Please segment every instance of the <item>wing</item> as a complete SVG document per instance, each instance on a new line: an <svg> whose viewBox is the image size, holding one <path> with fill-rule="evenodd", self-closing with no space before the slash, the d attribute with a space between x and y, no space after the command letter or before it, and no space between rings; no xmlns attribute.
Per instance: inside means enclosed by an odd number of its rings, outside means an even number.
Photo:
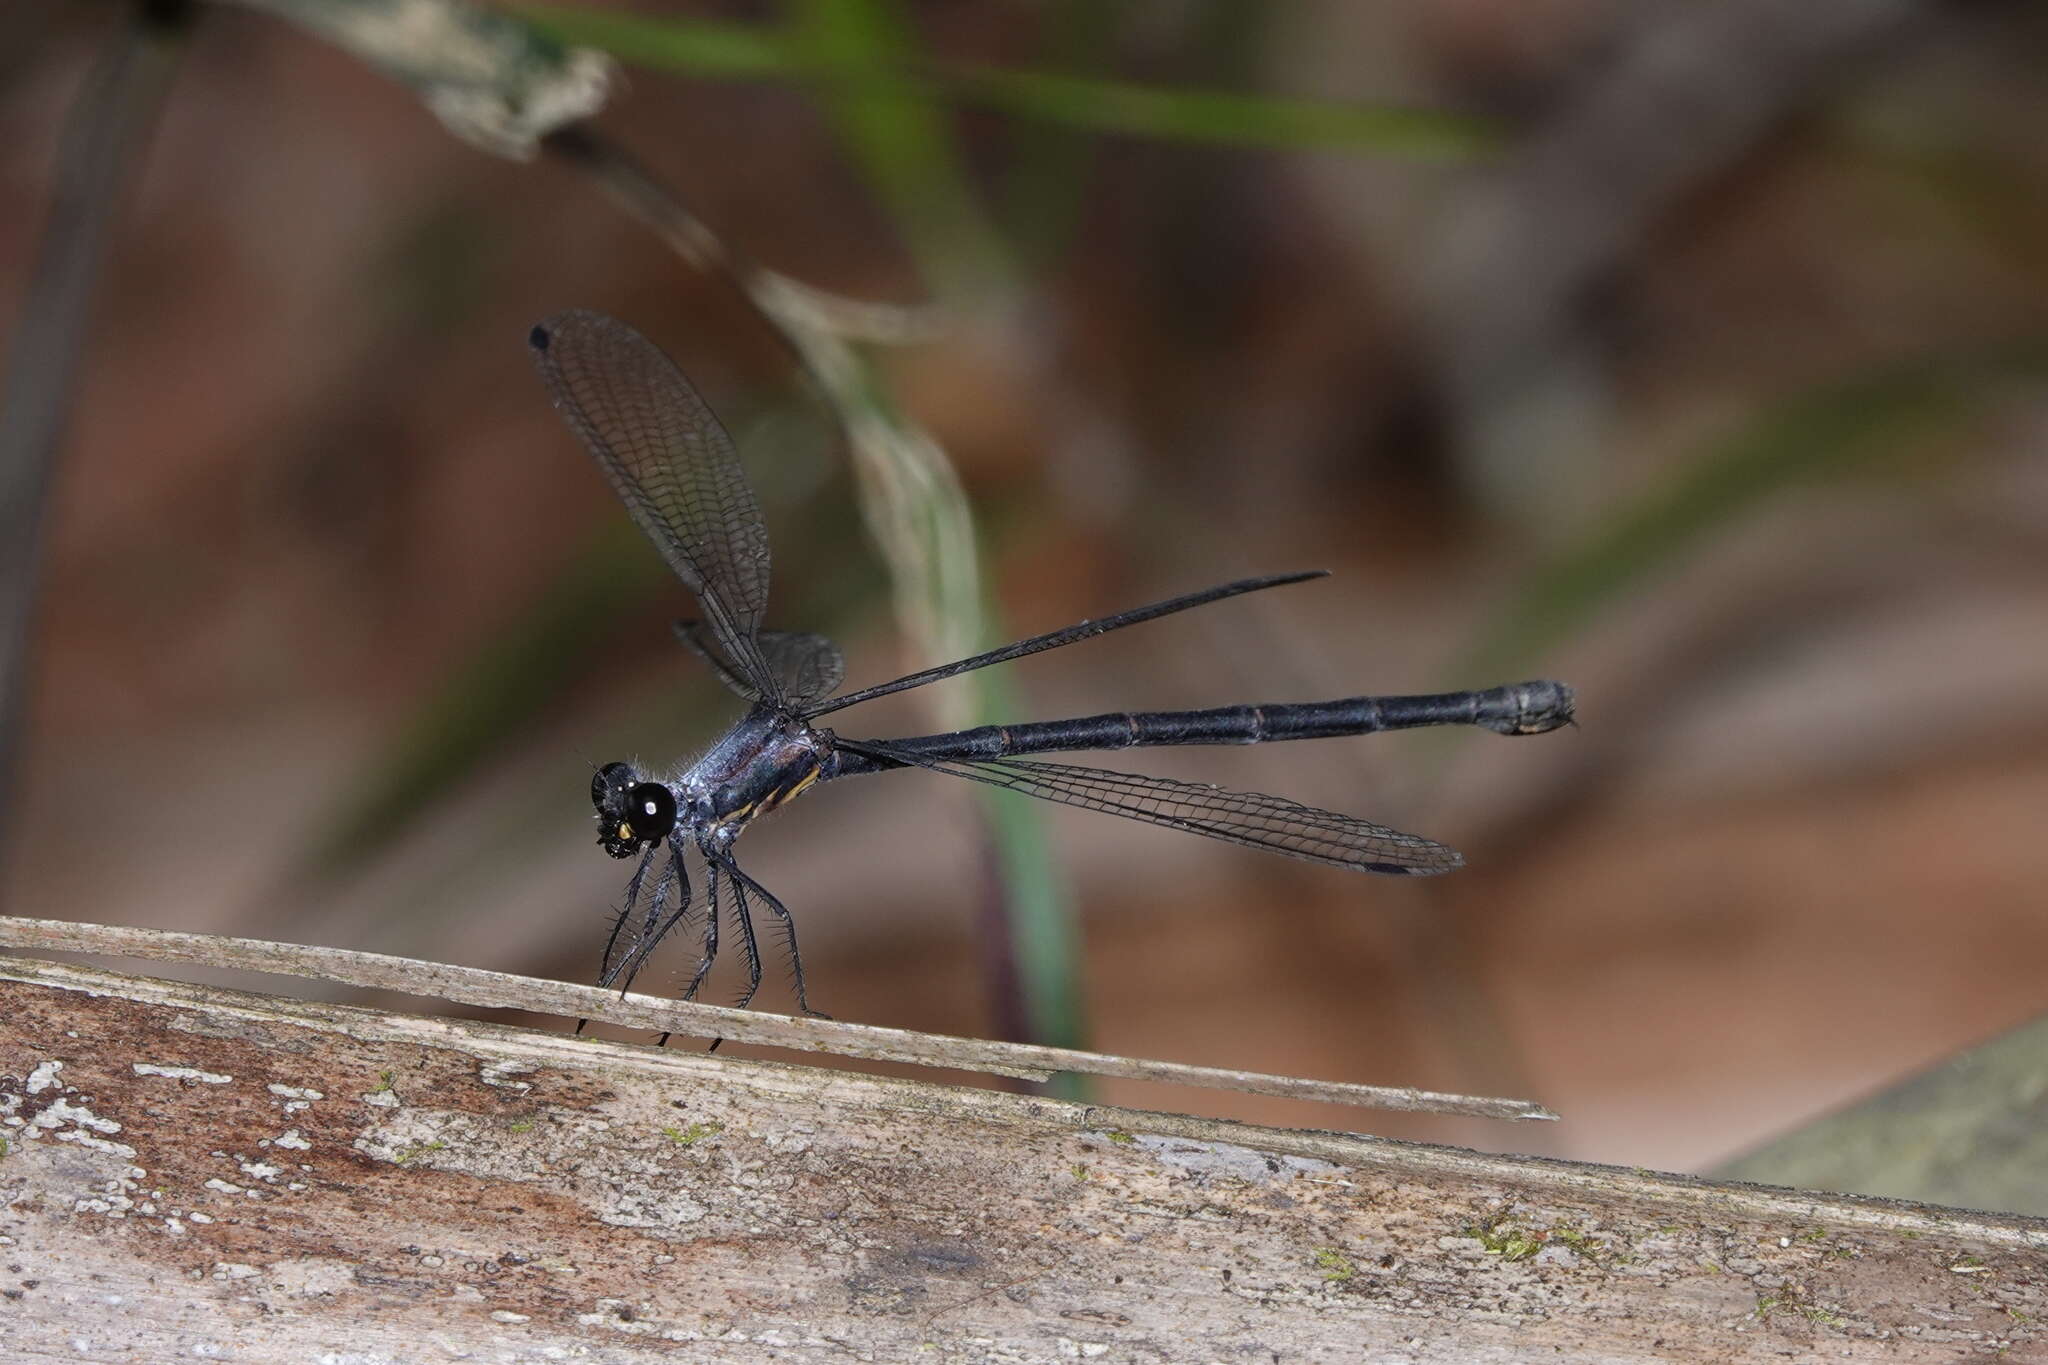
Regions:
<svg viewBox="0 0 2048 1365"><path fill-rule="evenodd" d="M1328 865L1385 874L1432 875L1461 867L1463 858L1447 846L1377 824L1268 795L1232 791L1214 786L1087 767L1018 759L970 760L936 759L882 743L840 740L839 745L870 756L943 772L1049 800Z"/></svg>
<svg viewBox="0 0 2048 1365"><path fill-rule="evenodd" d="M810 709L804 718L811 719L875 698L945 680L973 670L1005 662L1240 594L1327 576L1327 571L1316 570L1236 581L1101 618L1086 621L961 660L933 667L884 683L859 690Z"/></svg>
<svg viewBox="0 0 2048 1365"><path fill-rule="evenodd" d="M788 705L800 707L827 697L842 684L845 673L845 658L835 643L822 635L804 632L764 632L760 639L761 648L772 673L781 684Z"/></svg>
<svg viewBox="0 0 2048 1365"><path fill-rule="evenodd" d="M827 637L811 633L764 631L756 637L756 645L770 673L779 682L784 701L792 707L801 707L830 695L843 681L846 661L837 646ZM703 638L701 623L687 620L674 623L676 638L710 665L727 688L749 701L761 699L748 681L732 672Z"/></svg>
<svg viewBox="0 0 2048 1365"><path fill-rule="evenodd" d="M681 372L659 349L625 324L601 314L578 310L559 313L535 327L529 337L536 363L563 417L593 454L634 520L701 604L712 638L730 666L758 695L780 701L780 686L756 644L770 581L770 554L764 520L729 436Z"/></svg>

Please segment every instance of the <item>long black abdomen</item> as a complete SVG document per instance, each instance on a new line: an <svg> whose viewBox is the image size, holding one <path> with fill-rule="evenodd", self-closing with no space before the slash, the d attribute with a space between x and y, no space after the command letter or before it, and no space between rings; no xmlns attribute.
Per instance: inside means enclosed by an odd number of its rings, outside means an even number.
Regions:
<svg viewBox="0 0 2048 1365"><path fill-rule="evenodd" d="M950 734L889 740L889 748L935 758L971 760L1040 753L1170 745L1234 744L1343 736L1447 724L1474 725L1505 734L1541 734L1571 722L1572 690L1556 681L1531 681L1478 691L1404 696L1350 698L1331 702L1223 707L1189 711L1118 713L1056 721L978 727Z"/></svg>

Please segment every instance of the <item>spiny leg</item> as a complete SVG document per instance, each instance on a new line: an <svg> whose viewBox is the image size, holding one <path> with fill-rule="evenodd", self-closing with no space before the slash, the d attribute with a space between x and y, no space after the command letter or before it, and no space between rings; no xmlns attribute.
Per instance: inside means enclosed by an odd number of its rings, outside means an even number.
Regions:
<svg viewBox="0 0 2048 1365"><path fill-rule="evenodd" d="M658 942L688 909L690 904L690 889L682 862L681 846L672 840L667 845L670 856L647 904L638 935L625 958L612 969L612 980L624 973L628 985ZM680 886L678 905L674 913L664 919L662 909L671 888Z"/></svg>
<svg viewBox="0 0 2048 1365"><path fill-rule="evenodd" d="M638 907L645 878L661 852L659 845L649 845L627 885L623 904L615 920L604 948L600 966L599 980L603 983L611 974L615 964L614 955L623 929Z"/></svg>
<svg viewBox="0 0 2048 1365"><path fill-rule="evenodd" d="M716 958L718 951L721 887L719 862L707 861L707 876L706 925L703 956L682 996L685 1001L693 1001Z"/></svg>
<svg viewBox="0 0 2048 1365"><path fill-rule="evenodd" d="M657 888L656 902L650 906L641 938L637 943L621 991L622 996L661 940L688 919L693 903L693 894L684 859L684 847L679 839L672 837L668 840L670 859L661 884ZM656 923L656 914L661 896L671 881L679 888L678 902L673 912ZM666 1046L671 1034L664 1030L657 1040L657 1046ZM715 922L715 904L710 908Z"/></svg>
<svg viewBox="0 0 2048 1365"><path fill-rule="evenodd" d="M682 845L672 839L669 843L670 856L649 902L641 933L630 949L599 984L607 987L616 983L624 995L660 941L689 915L693 902L692 889L684 863ZM661 912L672 888L676 891L676 905L665 916Z"/></svg>
<svg viewBox="0 0 2048 1365"><path fill-rule="evenodd" d="M653 889L638 933L630 946L621 951L618 943L627 924L642 908L642 891L646 876L662 852L661 845L650 845L628 884L624 905L607 940L597 984L601 987L609 987L631 959L638 944L644 941L658 907L666 898L668 886L673 876L673 866L664 868Z"/></svg>
<svg viewBox="0 0 2048 1365"><path fill-rule="evenodd" d="M780 900L740 869L728 856L726 862L728 871L738 883L751 891L765 902L781 923L792 969L794 992L800 1012L813 1017L826 1018L830 1016L809 1006L806 997L805 980L793 917Z"/></svg>
<svg viewBox="0 0 2048 1365"><path fill-rule="evenodd" d="M623 903L617 913L602 954L597 984L601 987L608 986L613 971L614 955L622 930L636 908L646 874L660 852L658 846L649 846L629 881ZM578 1018L574 1032L579 1036L588 1025L588 1019Z"/></svg>
<svg viewBox="0 0 2048 1365"><path fill-rule="evenodd" d="M747 1008L758 991L763 975L757 938L746 896L746 890L751 882L737 867L728 854L721 859L730 878L737 921L742 934L742 943L749 974L748 986L735 1003L737 1008Z"/></svg>

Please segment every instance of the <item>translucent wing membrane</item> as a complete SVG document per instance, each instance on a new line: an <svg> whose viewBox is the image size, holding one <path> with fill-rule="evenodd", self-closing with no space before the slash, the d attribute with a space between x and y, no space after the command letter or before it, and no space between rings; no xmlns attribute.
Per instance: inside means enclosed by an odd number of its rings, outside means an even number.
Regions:
<svg viewBox="0 0 2048 1365"><path fill-rule="evenodd" d="M805 718L812 719L874 698L948 679L980 668L1017 659L1229 597L1327 576L1327 571L1316 570L1235 581L1102 618L1082 622L951 663L940 665L860 690L807 709Z"/></svg>
<svg viewBox="0 0 2048 1365"><path fill-rule="evenodd" d="M558 314L532 329L534 359L560 411L597 460L636 523L700 601L711 637L730 665L761 696L779 700L780 686L755 640L768 597L771 553L760 509L727 433L681 372L662 352L627 325L600 314L578 310Z"/></svg>
<svg viewBox="0 0 2048 1365"><path fill-rule="evenodd" d="M771 671L781 684L786 701L793 706L803 706L829 696L844 680L846 659L832 640L818 634L801 632L763 632L759 644Z"/></svg>
<svg viewBox="0 0 2048 1365"><path fill-rule="evenodd" d="M811 633L763 631L756 638L756 645L770 673L779 682L783 699L791 706L801 707L830 695L844 681L845 659L836 645L826 637ZM708 663L728 688L749 701L761 699L751 684L730 670L703 638L701 622L677 621L673 628L679 640Z"/></svg>
<svg viewBox="0 0 2048 1365"><path fill-rule="evenodd" d="M1445 845L1363 820L1268 795L1233 791L1213 786L1081 766L1018 759L968 760L936 759L884 744L839 740L840 745L873 756L994 785L1047 800L1179 830L1313 862L1385 874L1426 875L1450 871L1462 865L1461 855Z"/></svg>

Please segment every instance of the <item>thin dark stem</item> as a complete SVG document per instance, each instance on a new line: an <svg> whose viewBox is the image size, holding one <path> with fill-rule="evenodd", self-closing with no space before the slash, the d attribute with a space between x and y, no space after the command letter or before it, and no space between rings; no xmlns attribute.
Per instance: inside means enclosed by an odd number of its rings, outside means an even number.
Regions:
<svg viewBox="0 0 2048 1365"><path fill-rule="evenodd" d="M169 88L192 8L181 4L136 4L76 99L59 148L53 197L29 280L0 397L0 829L4 829L20 742L28 677L27 655L47 494L69 416L78 362L85 342L90 305L121 195Z"/></svg>

